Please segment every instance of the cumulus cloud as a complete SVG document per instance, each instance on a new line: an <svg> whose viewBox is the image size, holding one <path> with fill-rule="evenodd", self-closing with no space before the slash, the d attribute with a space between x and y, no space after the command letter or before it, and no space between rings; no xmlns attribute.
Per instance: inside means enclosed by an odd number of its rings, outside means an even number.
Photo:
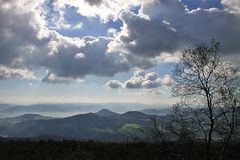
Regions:
<svg viewBox="0 0 240 160"><path fill-rule="evenodd" d="M80 52L81 53L77 53L75 56L76 59L81 59L85 58L85 54Z"/></svg>
<svg viewBox="0 0 240 160"><path fill-rule="evenodd" d="M160 62L171 63L171 62L174 63L178 62L180 59L182 55L182 53L180 52L176 52L174 53L170 54L172 53L163 53L159 56L155 58L159 61L159 64Z"/></svg>
<svg viewBox="0 0 240 160"><path fill-rule="evenodd" d="M9 68L17 70L20 69L36 70L42 68L49 70L49 77L57 77L75 79L83 77L90 74L100 76L112 76L119 72L125 72L129 70L129 67L124 57L114 53L110 54L106 53L108 43L112 40L108 37L92 37L88 36L84 37L70 37L64 36L53 30L47 28L47 23L45 18L44 5L44 1L32 1L22 0L15 3L15 1L0 1L0 45L0 64ZM44 82L50 82L45 79ZM54 80L57 82L60 80Z"/></svg>
<svg viewBox="0 0 240 160"><path fill-rule="evenodd" d="M240 1L236 0L221 0L221 2L226 8L226 10L231 12L234 13L240 14Z"/></svg>
<svg viewBox="0 0 240 160"><path fill-rule="evenodd" d="M159 76L159 74L155 72L151 72L147 73L141 70L140 71L136 71L133 76L129 80L125 81L124 86L126 88L132 89L137 88L148 88L146 89L154 88L158 88L164 86L171 86L173 81L169 75L164 75L164 77L163 78Z"/></svg>
<svg viewBox="0 0 240 160"><path fill-rule="evenodd" d="M135 7L151 1L153 0L130 0L126 1L118 0L77 0L66 1L60 0L55 0L54 3L56 10L65 10L63 9L67 6L71 6L76 8L78 13L81 15L89 17L100 17L100 18L102 22L106 22L110 20L115 20L117 19L120 12L124 10L129 10L132 8L130 7Z"/></svg>
<svg viewBox="0 0 240 160"><path fill-rule="evenodd" d="M112 76L119 72L125 72L129 70L128 64L124 61L123 61L121 56L113 54L106 54L107 44L110 42L111 38L101 37L96 38L94 37L84 37L84 46L79 47L75 46L69 46L66 44L60 45L58 48L59 53L52 56L48 56L42 64L48 69L50 73L54 73L58 76L62 77L81 78L87 75L108 76ZM76 53L82 53L77 55ZM84 52L84 57L83 55Z"/></svg>
<svg viewBox="0 0 240 160"><path fill-rule="evenodd" d="M133 76L134 77L132 77L124 83L124 87L127 88L131 89L138 88L156 88L160 86L161 84L161 80L158 74L154 72L146 73L143 71L136 71Z"/></svg>
<svg viewBox="0 0 240 160"><path fill-rule="evenodd" d="M156 89L151 89L147 92L153 95L163 95L164 93L158 88L154 88Z"/></svg>
<svg viewBox="0 0 240 160"><path fill-rule="evenodd" d="M165 77L162 78L162 84L166 86L172 86L173 82L174 82L170 75L167 74L163 76Z"/></svg>
<svg viewBox="0 0 240 160"><path fill-rule="evenodd" d="M221 42L224 48L224 55L231 53L239 54L240 48L238 44L240 40L240 31L237 26L240 26L240 16L235 14L229 13L228 11L209 8L211 9L198 9L190 11L178 0L157 0L143 5L142 6L138 14L128 11L123 11L119 17L123 22L123 27L114 40L109 45L109 52L120 52L128 55L132 54L144 57L157 57L164 53L175 53L181 51L185 48L197 43L208 42L213 38L214 38ZM148 18L141 16L140 13L148 16Z"/></svg>
<svg viewBox="0 0 240 160"><path fill-rule="evenodd" d="M43 45L43 39L47 37L48 33L45 27L45 22L41 16L42 11L36 8L42 5L42 1L32 1L30 2L26 0L22 0L16 1L11 0L9 1L0 1L0 45L1 54L0 63L6 65L13 67L18 67L22 63L15 64L14 61L21 59L24 64L24 56L29 55L36 51L37 46Z"/></svg>
<svg viewBox="0 0 240 160"><path fill-rule="evenodd" d="M0 65L0 79L8 79L14 77L23 79L28 80L36 80L36 77L33 72L26 69L16 69L5 67L7 66Z"/></svg>
<svg viewBox="0 0 240 160"><path fill-rule="evenodd" d="M160 77L158 73L154 72L152 72L146 73L146 72L142 70L139 70L135 71L132 77L124 82L124 83L119 82L121 81L115 80L111 80L104 85L107 86L111 88L119 88L121 87L129 89L140 89L138 88L153 89L151 90L158 88L166 86L167 87L171 86L173 82L172 78L168 75L164 75L163 77ZM155 90L151 92L158 92Z"/></svg>
<svg viewBox="0 0 240 160"><path fill-rule="evenodd" d="M106 86L114 89L118 88L122 88L122 83L120 81L116 80L111 80L104 85Z"/></svg>

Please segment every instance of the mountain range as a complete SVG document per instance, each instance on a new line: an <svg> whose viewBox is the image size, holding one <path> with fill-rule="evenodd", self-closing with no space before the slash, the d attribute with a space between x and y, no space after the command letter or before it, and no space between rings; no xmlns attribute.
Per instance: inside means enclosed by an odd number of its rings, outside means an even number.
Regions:
<svg viewBox="0 0 240 160"><path fill-rule="evenodd" d="M65 103L63 104L42 104L22 105L18 105L0 104L0 118L4 118L20 116L26 114L36 114L43 115L49 117L67 117L72 116L78 114L83 114L91 112L96 112L104 108L112 111L118 113L123 113L129 111L139 111L148 114L155 114L164 115L167 111L163 109L169 108L167 106L151 105L140 104L128 103L108 103L92 104L84 103L76 104L72 103L68 104L69 103Z"/></svg>
<svg viewBox="0 0 240 160"><path fill-rule="evenodd" d="M54 118L40 115L36 114L25 114L21 116L0 119L0 137L10 137L33 138L54 138L73 139L88 140L86 139L103 140L109 140L120 141L125 140L131 138L144 138L146 131L150 124L150 115L137 111L130 111L123 113L116 113L111 111L107 109L103 109L99 111L94 113L80 114L63 118Z"/></svg>

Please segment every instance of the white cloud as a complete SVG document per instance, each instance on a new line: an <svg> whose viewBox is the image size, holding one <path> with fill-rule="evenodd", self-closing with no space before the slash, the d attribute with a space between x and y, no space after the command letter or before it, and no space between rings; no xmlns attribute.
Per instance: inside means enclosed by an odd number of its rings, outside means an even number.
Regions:
<svg viewBox="0 0 240 160"><path fill-rule="evenodd" d="M240 1L238 0L221 0L221 2L226 8L226 10L232 12L230 13L235 13L240 14Z"/></svg>
<svg viewBox="0 0 240 160"><path fill-rule="evenodd" d="M117 29L113 28L110 28L106 31L108 32L108 36L113 36L114 38L117 34Z"/></svg>
<svg viewBox="0 0 240 160"><path fill-rule="evenodd" d="M38 46L41 46L49 35L49 32L46 27L46 23L44 19L43 10L41 7L43 3L43 0L37 1L32 1L22 0L16 1L11 0L7 1L0 1L0 31L1 29L0 37L0 43L2 44L0 47L1 53L0 64L7 65L12 67L16 67L14 63L12 63L13 60L22 58L24 60L24 56L28 55L37 51ZM21 62L24 63L24 61Z"/></svg>
<svg viewBox="0 0 240 160"><path fill-rule="evenodd" d="M147 92L153 95L164 95L164 93L158 88L154 88L156 89L151 89Z"/></svg>
<svg viewBox="0 0 240 160"><path fill-rule="evenodd" d="M79 23L77 24L72 26L72 29L82 29L83 27L83 23Z"/></svg>
<svg viewBox="0 0 240 160"><path fill-rule="evenodd" d="M56 10L65 10L63 9L67 6L72 6L76 8L78 13L84 16L91 17L95 17L99 16L102 21L105 22L109 21L110 19L115 20L117 19L120 12L124 10L129 10L132 8L131 7L135 6L135 7L149 2L153 0L130 0L126 1L118 0L73 0L69 1L55 0L54 3Z"/></svg>
<svg viewBox="0 0 240 160"><path fill-rule="evenodd" d="M146 73L145 71L141 70L136 70L131 78L127 80L123 83L117 80L111 80L105 84L111 88L119 88L121 87L129 89L136 89L143 88L148 89L159 88L164 86L168 87L172 85L173 81L169 75L164 75L162 79L156 72L152 72Z"/></svg>
<svg viewBox="0 0 240 160"><path fill-rule="evenodd" d="M160 64L161 63L163 62L166 63L172 63L170 62L174 63L177 63L182 55L182 54L181 52L177 52L170 54L172 53L168 53L164 52L162 53L158 56L156 58Z"/></svg>
<svg viewBox="0 0 240 160"><path fill-rule="evenodd" d="M127 88L133 89L137 88L141 88L142 86L143 81L143 77L141 76L137 77L132 77L124 83L124 87Z"/></svg>
<svg viewBox="0 0 240 160"><path fill-rule="evenodd" d="M85 54L80 52L81 53L77 53L75 56L75 58L80 60L81 59L85 58Z"/></svg>
<svg viewBox="0 0 240 160"><path fill-rule="evenodd" d="M140 70L141 71L136 71L133 76L134 77L132 77L124 83L125 88L131 88L129 89L136 88L159 88L157 87L161 86L161 81L160 76L156 73L155 72L145 73L144 71Z"/></svg>
<svg viewBox="0 0 240 160"><path fill-rule="evenodd" d="M14 77L21 78L19 79L31 80L35 80L37 79L33 72L26 69L16 69L5 67L7 66L0 65L0 79L8 79Z"/></svg>
<svg viewBox="0 0 240 160"><path fill-rule="evenodd" d="M122 88L122 83L120 81L116 80L112 80L108 81L105 85L106 86L114 89L117 88Z"/></svg>
<svg viewBox="0 0 240 160"><path fill-rule="evenodd" d="M170 75L166 74L166 76L165 74L161 81L163 85L168 86L172 86L173 82L174 82Z"/></svg>

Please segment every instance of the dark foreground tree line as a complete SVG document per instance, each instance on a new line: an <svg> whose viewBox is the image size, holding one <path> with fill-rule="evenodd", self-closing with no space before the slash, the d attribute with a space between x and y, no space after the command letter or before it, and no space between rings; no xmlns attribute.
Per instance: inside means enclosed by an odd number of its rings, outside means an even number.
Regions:
<svg viewBox="0 0 240 160"><path fill-rule="evenodd" d="M170 160L168 159L177 160L183 159L173 154L169 154L168 148L175 149L173 153L181 154L184 158L184 160L201 160L205 158L205 149L204 143L195 143L191 142L185 143L168 142L167 144L139 142L133 143L128 142L124 143L103 142L89 141L84 142L76 141L64 141L42 140L38 141L17 140L13 141L0 141L0 159L3 160L135 160L133 159L140 160ZM240 148L240 144L229 145L229 150L226 151L225 156L227 160L236 160L240 159L239 148ZM221 146L215 142L211 147L217 150Z"/></svg>

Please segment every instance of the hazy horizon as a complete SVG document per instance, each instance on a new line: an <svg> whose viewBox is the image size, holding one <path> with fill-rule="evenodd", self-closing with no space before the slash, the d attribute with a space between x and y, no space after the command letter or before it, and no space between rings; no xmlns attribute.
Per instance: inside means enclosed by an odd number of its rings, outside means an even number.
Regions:
<svg viewBox="0 0 240 160"><path fill-rule="evenodd" d="M155 110L162 109L166 109L170 107L171 106L165 105L154 105L134 103L44 103L40 104L32 104L24 105L16 104L18 105L10 104L0 104L0 119L3 118L21 116L27 114L36 114L44 116L53 117L67 117L76 115L81 114L91 113L95 113L104 109L106 109L120 114L123 113L131 111L141 111L147 109L157 109Z"/></svg>

